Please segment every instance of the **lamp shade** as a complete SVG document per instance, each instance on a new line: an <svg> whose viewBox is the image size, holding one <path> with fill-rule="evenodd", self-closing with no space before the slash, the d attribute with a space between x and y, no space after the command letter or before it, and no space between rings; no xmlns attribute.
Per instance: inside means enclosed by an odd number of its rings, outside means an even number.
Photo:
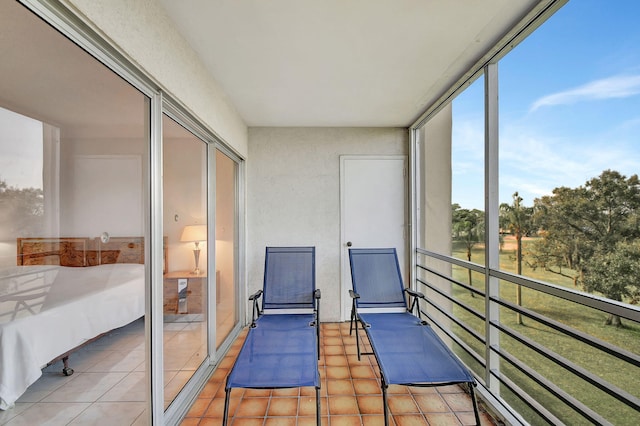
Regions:
<svg viewBox="0 0 640 426"><path fill-rule="evenodd" d="M199 242L207 240L207 225L186 225L183 230L180 241L183 242Z"/></svg>

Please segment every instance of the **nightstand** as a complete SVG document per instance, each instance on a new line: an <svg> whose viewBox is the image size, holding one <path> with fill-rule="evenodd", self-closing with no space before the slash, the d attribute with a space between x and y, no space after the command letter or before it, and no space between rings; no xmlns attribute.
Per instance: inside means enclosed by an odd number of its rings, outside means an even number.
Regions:
<svg viewBox="0 0 640 426"><path fill-rule="evenodd" d="M204 290L207 280L206 272L197 275L189 271L173 271L164 275L164 287L163 291L164 297L164 315L202 314L206 311L205 306Z"/></svg>

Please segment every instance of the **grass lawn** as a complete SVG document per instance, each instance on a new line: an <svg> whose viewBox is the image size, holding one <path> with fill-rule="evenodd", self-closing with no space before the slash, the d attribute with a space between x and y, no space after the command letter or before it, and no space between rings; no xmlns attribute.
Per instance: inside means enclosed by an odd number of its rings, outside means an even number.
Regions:
<svg viewBox="0 0 640 426"><path fill-rule="evenodd" d="M500 318L502 323L621 389L640 399L640 369L630 365L528 318L523 317L523 324L517 324L515 313L501 307ZM635 354L640 354L640 324L623 319L623 328L617 328L604 325L605 313L527 288L522 288L522 306ZM539 355L533 350L502 334L500 344L502 349L521 360L525 364L560 387L563 391L582 402L614 425L640 424L640 413L632 409ZM586 420L568 408L553 395L513 368L506 361L501 363L501 371L566 424L584 424ZM539 269L535 271L523 264L523 275L554 284L573 288L573 279ZM469 292L454 285L453 294L457 299L484 313L484 297L471 297ZM505 271L516 272L515 250L505 249L500 254L500 268ZM531 415L526 405L514 396L510 398L506 392L502 395L533 424L546 424ZM484 324L460 308L455 308L453 313L484 336ZM516 285L501 281L500 297L515 303ZM484 357L484 347L470 338L462 329L456 331L472 347ZM453 277L460 282L468 282L467 269L453 267ZM475 247L472 256L472 262L484 264L484 247ZM482 274L473 273L473 287L484 288L484 278ZM454 247L454 256L465 259L466 255L464 249ZM475 367L476 372L483 374L479 367Z"/></svg>

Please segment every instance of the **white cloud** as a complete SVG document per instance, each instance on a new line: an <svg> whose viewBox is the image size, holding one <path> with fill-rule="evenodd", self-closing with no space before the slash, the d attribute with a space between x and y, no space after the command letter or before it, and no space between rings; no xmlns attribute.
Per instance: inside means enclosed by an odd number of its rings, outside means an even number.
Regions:
<svg viewBox="0 0 640 426"><path fill-rule="evenodd" d="M534 198L551 194L552 189L561 186L573 188L584 185L587 180L598 176L606 169L616 170L628 176L640 170L640 155L636 154L634 146L624 143L612 143L606 135L595 135L590 139L583 139L578 143L560 138L539 134L525 128L508 127L501 138L500 159L500 196L501 202L517 190L525 200L526 205L532 203Z"/></svg>
<svg viewBox="0 0 640 426"><path fill-rule="evenodd" d="M541 97L532 104L530 111L534 111L544 106L572 104L577 102L596 99L623 98L640 94L640 75L632 75L628 76L615 76L603 79L593 81L575 88Z"/></svg>

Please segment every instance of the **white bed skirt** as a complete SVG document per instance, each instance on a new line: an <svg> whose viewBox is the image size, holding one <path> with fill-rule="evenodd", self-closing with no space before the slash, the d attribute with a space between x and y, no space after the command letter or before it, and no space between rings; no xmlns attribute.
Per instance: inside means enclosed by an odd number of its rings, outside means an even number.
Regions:
<svg viewBox="0 0 640 426"><path fill-rule="evenodd" d="M48 362L95 337L114 329L125 325L143 316L145 304L144 264L109 264L91 267L27 266L13 268L0 274L0 409L5 410L12 407L17 399L42 375L41 370Z"/></svg>

